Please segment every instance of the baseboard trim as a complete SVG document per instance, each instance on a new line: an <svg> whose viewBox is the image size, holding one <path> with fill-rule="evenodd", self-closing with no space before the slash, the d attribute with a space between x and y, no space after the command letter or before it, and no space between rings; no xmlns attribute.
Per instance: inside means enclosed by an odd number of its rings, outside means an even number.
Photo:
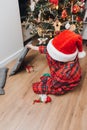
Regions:
<svg viewBox="0 0 87 130"><path fill-rule="evenodd" d="M17 58L20 53L23 49L23 48L19 50L5 59L0 62L0 67L3 67L7 65L8 63Z"/></svg>

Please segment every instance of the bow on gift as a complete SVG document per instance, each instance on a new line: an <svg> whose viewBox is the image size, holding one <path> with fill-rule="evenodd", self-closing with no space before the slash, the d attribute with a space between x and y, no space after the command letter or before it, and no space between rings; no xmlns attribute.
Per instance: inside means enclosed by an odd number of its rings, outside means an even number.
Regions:
<svg viewBox="0 0 87 130"><path fill-rule="evenodd" d="M33 71L34 71L33 66L28 65L26 66L25 67L26 71L29 73Z"/></svg>

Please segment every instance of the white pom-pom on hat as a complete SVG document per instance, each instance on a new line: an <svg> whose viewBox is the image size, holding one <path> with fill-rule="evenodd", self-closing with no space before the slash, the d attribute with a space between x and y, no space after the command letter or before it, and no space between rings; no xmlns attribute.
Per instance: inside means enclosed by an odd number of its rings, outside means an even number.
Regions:
<svg viewBox="0 0 87 130"><path fill-rule="evenodd" d="M80 52L78 54L79 59L80 58L82 58L86 56L86 52L84 51Z"/></svg>

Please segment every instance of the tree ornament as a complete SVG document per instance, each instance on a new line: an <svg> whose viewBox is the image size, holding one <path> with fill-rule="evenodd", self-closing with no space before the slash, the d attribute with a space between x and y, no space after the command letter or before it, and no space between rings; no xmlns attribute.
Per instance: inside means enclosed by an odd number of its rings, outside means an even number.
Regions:
<svg viewBox="0 0 87 130"><path fill-rule="evenodd" d="M60 31L60 27L61 29L62 24L57 18L54 22L53 27L54 25L55 30L55 34L58 34Z"/></svg>
<svg viewBox="0 0 87 130"><path fill-rule="evenodd" d="M76 18L77 23L78 22L82 21L82 18L78 16Z"/></svg>
<svg viewBox="0 0 87 130"><path fill-rule="evenodd" d="M77 13L80 11L80 8L77 4L73 6L73 8L72 12L76 14Z"/></svg>
<svg viewBox="0 0 87 130"><path fill-rule="evenodd" d="M47 42L48 38L38 38L39 44L40 45L42 44L46 44L46 40Z"/></svg>
<svg viewBox="0 0 87 130"><path fill-rule="evenodd" d="M70 27L70 23L68 21L65 26L66 29L69 29Z"/></svg>
<svg viewBox="0 0 87 130"><path fill-rule="evenodd" d="M49 2L53 4L58 5L58 2L60 1L56 0L49 0Z"/></svg>
<svg viewBox="0 0 87 130"><path fill-rule="evenodd" d="M56 7L56 10L58 10L58 4Z"/></svg>
<svg viewBox="0 0 87 130"><path fill-rule="evenodd" d="M36 4L34 0L31 0L30 8L32 12L33 10L34 12L35 6Z"/></svg>
<svg viewBox="0 0 87 130"><path fill-rule="evenodd" d="M69 30L74 31L76 30L76 25L75 24L71 24Z"/></svg>
<svg viewBox="0 0 87 130"><path fill-rule="evenodd" d="M65 8L62 12L61 18L65 19L67 16L67 12Z"/></svg>
<svg viewBox="0 0 87 130"><path fill-rule="evenodd" d="M58 5L53 4L50 6L51 10L56 10L54 9L58 10Z"/></svg>
<svg viewBox="0 0 87 130"><path fill-rule="evenodd" d="M50 31L49 35L51 39L52 37L52 33Z"/></svg>
<svg viewBox="0 0 87 130"><path fill-rule="evenodd" d="M37 31L39 36L42 36L43 34L43 29L41 27L37 27Z"/></svg>
<svg viewBox="0 0 87 130"><path fill-rule="evenodd" d="M83 12L85 8L85 2L81 3L79 3L80 11L81 12Z"/></svg>
<svg viewBox="0 0 87 130"><path fill-rule="evenodd" d="M42 21L41 20L41 9L38 15L38 22Z"/></svg>

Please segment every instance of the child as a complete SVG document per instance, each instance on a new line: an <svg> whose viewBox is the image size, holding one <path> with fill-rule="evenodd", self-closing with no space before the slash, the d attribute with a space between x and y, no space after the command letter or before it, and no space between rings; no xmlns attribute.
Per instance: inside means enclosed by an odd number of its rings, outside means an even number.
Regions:
<svg viewBox="0 0 87 130"><path fill-rule="evenodd" d="M27 47L33 49L33 50L37 50L41 53L47 54L46 55L46 56L50 70L50 75L44 75L40 78L40 82L37 82L33 84L33 89L35 93L40 94L46 94L61 95L65 93L74 89L79 83L81 79L81 70L78 57L79 58L83 58L86 54L84 50L83 52L82 43L82 37L78 34L77 34L70 30L65 30L62 32L54 38L50 40L48 44L47 43L47 47L43 46L39 46L39 47L31 45L28 44Z"/></svg>

